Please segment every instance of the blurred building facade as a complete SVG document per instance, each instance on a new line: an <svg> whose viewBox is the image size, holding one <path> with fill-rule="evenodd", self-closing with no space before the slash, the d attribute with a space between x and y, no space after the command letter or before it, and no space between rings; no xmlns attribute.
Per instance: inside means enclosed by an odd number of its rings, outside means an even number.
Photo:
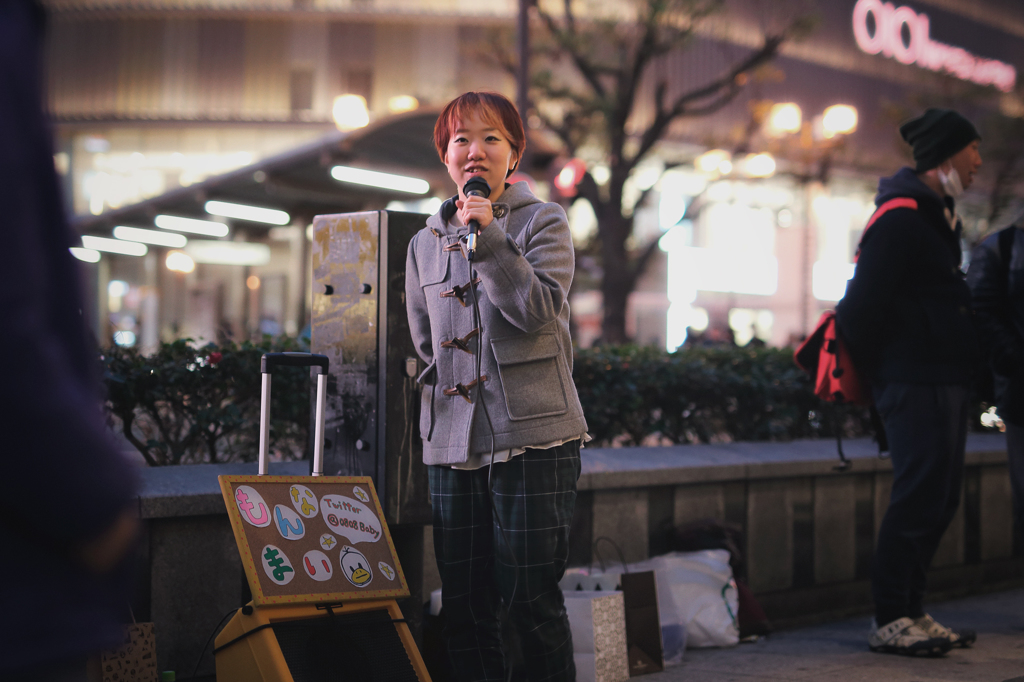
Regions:
<svg viewBox="0 0 1024 682"><path fill-rule="evenodd" d="M658 239L662 248L630 301L629 330L638 342L674 347L693 332L782 345L800 336L842 293L861 229L871 212L875 182L907 161L896 132L898 120L930 104L957 105L980 124L995 113L1021 115L1020 85L1008 76L1024 65L1024 13L1016 0L912 0L894 5L871 0L823 0L808 4L820 21L810 39L787 46L773 68L758 76L729 107L710 117L682 121L632 180L636 196L653 186L634 210L638 247ZM515 94L515 80L481 55L490 30L515 31L516 0L473 3L463 0L135 0L49 0L49 102L57 129L57 164L82 231L105 237L118 225L150 229L161 208L155 199L195 188L196 219L206 199L220 199L214 179L247 168L258 184L263 163L299 147L338 146L333 110L338 95L362 96L370 121L382 122L413 105L427 112L462 91L485 88ZM247 264L199 262L189 274L167 269L168 247L150 245L145 257L105 253L87 268L96 296L95 321L100 338L150 347L160 338L239 339L263 332L296 334L308 320L308 211L332 203L298 202L283 226L217 217L231 228L225 241L261 244L263 256ZM764 17L737 1L726 21L715 23L687 51L661 57L634 108L635 125L650 117L655 82L668 81L670 90L706 83L758 41ZM348 191L337 199L338 211L394 207L425 211L454 191L433 154L429 138L404 145L416 148L423 163L387 161L387 148L362 165L424 178L431 189L404 202L399 194ZM782 102L799 104L804 125L784 134L749 133L752 116ZM599 335L600 295L580 289L572 295L582 345ZM822 114L833 104L849 104L859 113L856 129L835 139L822 136ZM566 202L580 243L592 237L594 217L583 202ZM985 231L984 181L965 210L972 231ZM752 178L746 158L764 152L772 155L775 171ZM729 153L726 166L696 167L713 148ZM599 177L602 161L597 151L580 150L588 166ZM939 61L979 57L973 71L950 60L951 75ZM555 169L538 169L541 193ZM283 209L266 193L263 206Z"/></svg>
<svg viewBox="0 0 1024 682"><path fill-rule="evenodd" d="M431 108L467 89L485 87L514 92L510 77L481 62L474 51L486 26L515 20L512 2L296 2L275 0L246 2L110 2L84 0L49 2L49 103L57 133L56 165L63 177L71 213L86 218L84 232L107 237L120 222L103 217L181 188L203 188L203 182L337 133L332 107L339 94L362 96L370 121L413 107ZM153 346L159 338L242 339L261 332L297 334L308 319L308 273L300 266L309 249L303 236L312 215L300 215L277 227L230 219L227 240L260 243L270 250L257 266L197 262L192 273L169 272L164 261L169 249L150 245L145 257L103 253L98 263L86 265L97 300L96 327L102 339ZM339 210L383 208L393 198L372 193L355 202L350 195L337 201ZM442 172L428 134L419 144ZM153 228L151 215L131 221L130 227ZM443 178L435 178L431 194L446 195Z"/></svg>
<svg viewBox="0 0 1024 682"><path fill-rule="evenodd" d="M912 0L884 3L878 0L823 0L800 5L814 15L818 25L807 39L786 44L772 66L755 75L733 103L711 116L679 121L658 154L635 172L634 193L654 185L645 202L635 208L637 247L659 238L664 256L652 263L631 299L627 330L639 343L676 347L688 338L715 342L734 338L741 346L756 338L775 346L797 342L843 294L861 233L872 212L878 178L911 163L910 148L899 139L898 124L932 105L956 108L975 121L983 136L982 154L988 161L972 189L959 203L968 246L982 234L1016 217L1023 207L1021 146L998 130L1024 115L1020 72L1024 65L1024 7L1014 0ZM705 84L748 49L758 45L762 28L771 24L752 5L734 1L728 5L733 11L681 54L665 55L652 71L633 115L639 128L653 116L654 90L659 82L668 82L667 102L675 91ZM599 296L587 292L574 308L582 339L599 337ZM828 130L831 106L846 105L857 113L855 129L841 133ZM793 128L772 130L772 113L786 105L796 105L802 116ZM784 15L794 6L780 1L772 6ZM1008 202L1002 211L992 210L998 194ZM997 189L996 174L1015 178ZM765 155L771 155L770 173L762 166Z"/></svg>

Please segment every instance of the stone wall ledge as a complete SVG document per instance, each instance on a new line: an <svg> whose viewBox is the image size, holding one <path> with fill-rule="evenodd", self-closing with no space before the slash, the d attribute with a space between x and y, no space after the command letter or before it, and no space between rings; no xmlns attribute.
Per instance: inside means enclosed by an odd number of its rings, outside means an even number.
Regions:
<svg viewBox="0 0 1024 682"><path fill-rule="evenodd" d="M785 623L868 608L867 579L876 530L888 503L892 477L890 461L879 459L875 445L868 439L844 441L844 450L854 463L848 471L838 472L835 440L815 440L582 450L582 472L570 540L570 565L586 565L593 560L593 539L606 535L620 546L627 561L637 561L669 550L670 531L707 518L742 528L748 582L774 621ZM211 629L228 612L248 600L241 564L217 479L220 474L257 474L255 462L142 468L138 511L145 522L140 551L138 592L132 603L137 618L157 623L159 669L192 669ZM933 572L938 591L988 589L1021 574L1024 558L1015 555L1012 531L1012 501L1002 434L970 434L967 445L964 499L938 551ZM430 527L401 526L390 529L414 594L402 605L414 626L425 596L438 585ZM270 475L307 475L309 461L270 463ZM199 673L213 674L213 659L207 653Z"/></svg>
<svg viewBox="0 0 1024 682"><path fill-rule="evenodd" d="M834 471L838 460L835 441L831 439L803 440L784 442L742 442L713 444L611 448L585 448L581 451L582 471L578 487L581 491L784 478L803 476L839 475L892 470L891 460L879 458L875 443L867 438L843 440L844 453L854 464L845 472ZM225 463L142 468L140 473L142 487L139 497L140 518L165 518L226 513L217 479L219 475L257 474L257 463ZM1002 434L969 434L965 458L968 465L1006 464L1005 439ZM270 462L270 475L309 475L309 461Z"/></svg>
<svg viewBox="0 0 1024 682"><path fill-rule="evenodd" d="M838 460L836 441L832 439L800 440L785 442L752 442L644 447L602 448L585 447L582 451L582 471L578 490L618 489L745 480L763 480L803 476L842 475L892 470L889 458L879 458L876 444L869 438L843 440L843 452L852 462L851 468L843 472L835 471ZM968 436L965 458L966 465L1006 464L1005 437L998 433L973 433Z"/></svg>
<svg viewBox="0 0 1024 682"><path fill-rule="evenodd" d="M140 473L141 489L139 496L139 512L142 519L199 516L214 514L227 514L217 477L221 475L257 475L258 463L244 463L201 464L143 468ZM310 464L307 460L286 462L271 462L268 467L270 475L309 475Z"/></svg>

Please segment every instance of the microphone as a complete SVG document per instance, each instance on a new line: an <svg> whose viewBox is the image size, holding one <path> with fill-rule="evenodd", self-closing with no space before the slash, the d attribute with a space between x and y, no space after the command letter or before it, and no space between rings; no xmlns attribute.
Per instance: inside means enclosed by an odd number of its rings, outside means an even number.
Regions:
<svg viewBox="0 0 1024 682"><path fill-rule="evenodd" d="M488 198L491 193L491 188L483 178L476 176L469 179L465 184L463 188L463 194L467 197L471 196ZM469 224L470 231L467 237L467 261L473 262L475 255L477 237L479 230L479 225L478 221L470 219Z"/></svg>

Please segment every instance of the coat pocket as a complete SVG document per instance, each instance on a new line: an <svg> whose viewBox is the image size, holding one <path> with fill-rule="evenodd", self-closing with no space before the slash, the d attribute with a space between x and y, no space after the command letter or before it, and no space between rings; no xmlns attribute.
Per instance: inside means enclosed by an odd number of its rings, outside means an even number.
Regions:
<svg viewBox="0 0 1024 682"><path fill-rule="evenodd" d="M560 415L569 411L564 382L560 365L562 353L557 338L553 333L492 340L491 345L500 377L510 420L515 421Z"/></svg>
<svg viewBox="0 0 1024 682"><path fill-rule="evenodd" d="M437 252L431 251L427 251L424 255L417 254L417 263L419 278L419 284L423 287L444 282L447 277L450 253L441 251L436 244L431 243L430 247L437 248Z"/></svg>
<svg viewBox="0 0 1024 682"><path fill-rule="evenodd" d="M430 364L415 380L421 387L421 394L419 420L419 427L421 439L431 440L434 420L434 403L437 375L435 361Z"/></svg>

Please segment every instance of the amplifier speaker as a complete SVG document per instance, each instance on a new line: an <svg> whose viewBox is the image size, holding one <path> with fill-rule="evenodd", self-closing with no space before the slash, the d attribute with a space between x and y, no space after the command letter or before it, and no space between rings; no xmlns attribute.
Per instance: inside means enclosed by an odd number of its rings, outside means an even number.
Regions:
<svg viewBox="0 0 1024 682"><path fill-rule="evenodd" d="M430 678L410 632L395 601L386 600L333 606L249 606L239 611L217 637L215 643L217 682L429 682Z"/></svg>
<svg viewBox="0 0 1024 682"><path fill-rule="evenodd" d="M311 351L330 357L325 424L324 473L330 476L372 476L388 525L431 523L427 470L422 461L422 443L419 436L420 387L415 378L425 367L416 354L409 330L405 302L405 265L409 240L425 225L425 215L386 211L315 216L313 223L312 272L313 276Z"/></svg>

